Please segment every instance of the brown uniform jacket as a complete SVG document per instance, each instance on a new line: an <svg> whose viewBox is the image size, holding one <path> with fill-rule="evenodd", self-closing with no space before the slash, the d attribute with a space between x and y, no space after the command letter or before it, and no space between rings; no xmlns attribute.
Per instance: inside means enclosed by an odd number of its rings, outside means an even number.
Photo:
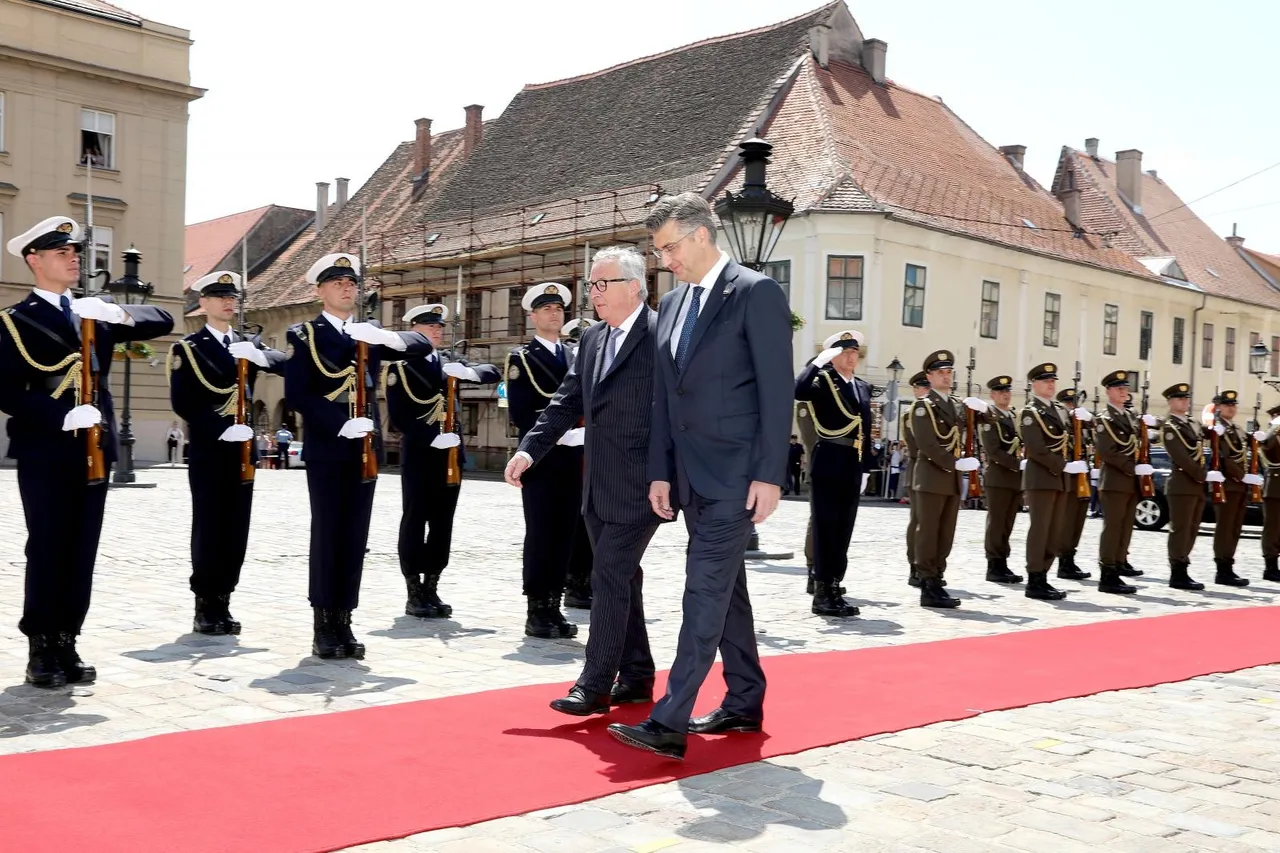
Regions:
<svg viewBox="0 0 1280 853"><path fill-rule="evenodd" d="M1047 402L1034 396L1029 405L1020 412L1019 430L1028 463L1022 473L1022 487L1024 491L1039 490L1065 491L1066 485L1063 470L1068 460L1072 430L1070 417L1066 409L1056 402Z"/></svg>
<svg viewBox="0 0 1280 853"><path fill-rule="evenodd" d="M1171 474L1165 486L1165 493L1171 495L1195 495L1204 493L1206 470L1203 448L1203 430L1199 424L1189 419L1171 415L1164 422L1161 429L1161 440L1172 464Z"/></svg>
<svg viewBox="0 0 1280 853"><path fill-rule="evenodd" d="M986 458L984 477L986 487L1018 491L1022 488L1021 460L1019 454L1021 443L1017 428L1017 411L1004 412L993 405L982 419L979 435Z"/></svg>
<svg viewBox="0 0 1280 853"><path fill-rule="evenodd" d="M1261 453L1260 472L1264 476L1263 499L1280 499L1280 426L1270 426L1267 432L1267 438L1258 444Z"/></svg>
<svg viewBox="0 0 1280 853"><path fill-rule="evenodd" d="M1221 469L1225 476L1224 488L1230 492L1245 492L1248 487L1241 481L1248 472L1247 462L1248 438L1235 424L1222 421L1227 431L1219 438L1219 454Z"/></svg>
<svg viewBox="0 0 1280 853"><path fill-rule="evenodd" d="M1137 487L1134 471L1140 447L1139 424L1129 412L1109 404L1103 412L1096 418L1095 435L1096 458L1101 470L1098 489L1102 491L1136 491Z"/></svg>
<svg viewBox="0 0 1280 853"><path fill-rule="evenodd" d="M917 401L912 408L911 420L915 449L913 456L912 488L917 491L946 495L959 495L962 472L955 471L955 461L961 454L963 428L958 411L958 401L950 397L945 397L931 390L927 396Z"/></svg>

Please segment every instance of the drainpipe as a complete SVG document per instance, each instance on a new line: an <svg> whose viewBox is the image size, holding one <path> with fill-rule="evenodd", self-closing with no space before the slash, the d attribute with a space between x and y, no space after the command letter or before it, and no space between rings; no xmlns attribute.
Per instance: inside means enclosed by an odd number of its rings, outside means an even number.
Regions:
<svg viewBox="0 0 1280 853"><path fill-rule="evenodd" d="M1199 313L1203 310L1207 303L1207 292L1202 294L1202 304L1198 308L1194 309L1192 319L1192 334L1193 338L1191 346L1191 368L1189 384L1194 406L1195 398L1195 388L1197 344L1199 339L1197 320Z"/></svg>

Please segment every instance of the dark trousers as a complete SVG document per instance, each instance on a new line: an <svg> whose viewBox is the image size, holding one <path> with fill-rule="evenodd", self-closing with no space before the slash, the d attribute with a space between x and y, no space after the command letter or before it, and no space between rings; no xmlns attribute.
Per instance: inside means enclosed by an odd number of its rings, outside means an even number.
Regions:
<svg viewBox="0 0 1280 853"><path fill-rule="evenodd" d="M1088 514L1089 501L1081 499L1075 495L1074 491L1064 492L1066 496L1061 511L1063 517L1062 524L1058 532L1057 555L1074 556L1078 548ZM1107 507L1103 503L1103 511L1105 517Z"/></svg>
<svg viewBox="0 0 1280 853"><path fill-rule="evenodd" d="M642 590L643 572L640 561L658 527L657 523L640 525L606 523L589 509L584 515L595 559L591 580L594 595L591 614L591 628L585 652L585 665L577 683L589 693L597 694L608 693L615 679L630 686L652 684L655 674L644 615Z"/></svg>
<svg viewBox="0 0 1280 853"><path fill-rule="evenodd" d="M278 467L282 469L288 469L289 454L288 456L289 443L277 444L277 457Z"/></svg>
<svg viewBox="0 0 1280 853"><path fill-rule="evenodd" d="M788 473L787 486L783 493L790 493L799 494L802 477L802 464L798 462L789 464L788 469Z"/></svg>
<svg viewBox="0 0 1280 853"><path fill-rule="evenodd" d="M77 455L71 459L47 460L20 460L18 464L18 483L27 530L24 610L18 629L28 636L66 632L79 634L89 607L94 567L100 536L107 489L106 483L87 486L84 457Z"/></svg>
<svg viewBox="0 0 1280 853"><path fill-rule="evenodd" d="M170 464L174 464L180 461L179 444L175 441L171 440L167 442L167 459Z"/></svg>
<svg viewBox="0 0 1280 853"><path fill-rule="evenodd" d="M1247 489L1225 489L1226 503L1215 504L1214 559L1234 559L1243 524L1247 502Z"/></svg>
<svg viewBox="0 0 1280 853"><path fill-rule="evenodd" d="M1022 494L1019 490L991 487L987 487L985 491L987 510L984 545L985 555L988 560L1007 560L1011 553L1010 539L1013 527L1022 503Z"/></svg>
<svg viewBox="0 0 1280 853"><path fill-rule="evenodd" d="M1066 522L1066 502L1071 501L1079 502L1074 495L1062 490L1031 490L1024 493L1030 516L1030 522L1025 544L1026 567L1028 574L1046 574L1059 552L1059 542L1062 537L1062 529Z"/></svg>
<svg viewBox="0 0 1280 853"><path fill-rule="evenodd" d="M766 679L759 660L752 609L747 588L744 554L751 530L751 513L742 499L709 501L691 492L688 504L682 507L689 536L681 625L675 661L669 675L666 695L655 705L650 718L679 732L686 732L697 695L719 651L727 690L721 706L727 711L762 720Z"/></svg>
<svg viewBox="0 0 1280 853"><path fill-rule="evenodd" d="M593 538L590 534L585 515L580 514L577 520L566 580L567 588L585 595L591 591L594 560Z"/></svg>
<svg viewBox="0 0 1280 853"><path fill-rule="evenodd" d="M197 597L208 598L231 593L237 588L247 548L254 489L253 482L241 483L239 469L239 446L221 442L235 453L193 454L190 459L188 477L192 498L191 541L192 573L190 579L190 589Z"/></svg>
<svg viewBox="0 0 1280 853"><path fill-rule="evenodd" d="M374 492L376 483L362 483L362 467L359 458L345 461L308 461L306 472L311 511L311 526L309 568L309 600L313 607L340 610L354 610L358 605L365 549L367 544Z"/></svg>
<svg viewBox="0 0 1280 853"><path fill-rule="evenodd" d="M1265 498L1263 502L1264 524L1261 543L1263 557L1280 557L1280 499L1272 498Z"/></svg>
<svg viewBox="0 0 1280 853"><path fill-rule="evenodd" d="M953 543L960 501L959 495L945 495L917 490L913 495L912 503L917 506L917 521L914 552L915 564L922 579L938 579L943 577Z"/></svg>
<svg viewBox="0 0 1280 853"><path fill-rule="evenodd" d="M582 484L581 449L556 446L523 475L521 492L525 529L523 553L523 594L533 597L551 597L563 593L573 546L575 527L580 516Z"/></svg>
<svg viewBox="0 0 1280 853"><path fill-rule="evenodd" d="M810 473L810 501L814 540L814 580L828 583L843 581L847 570L848 552L860 502L861 470L857 451L853 448L819 440L814 448Z"/></svg>
<svg viewBox="0 0 1280 853"><path fill-rule="evenodd" d="M909 566L916 566L915 547L916 534L918 527L918 494L915 490L908 488L909 514L906 536L906 547Z"/></svg>
<svg viewBox="0 0 1280 853"><path fill-rule="evenodd" d="M1201 491L1195 494L1175 494L1166 492L1169 508L1169 517L1170 531L1168 537L1168 555L1171 562L1189 562L1203 516L1206 500L1205 494Z"/></svg>
<svg viewBox="0 0 1280 853"><path fill-rule="evenodd" d="M448 450L429 448L429 442L402 444L401 484L402 488L402 516L399 528L398 551L401 572L406 576L439 576L449 563L455 513L461 485L448 485L446 481Z"/></svg>
<svg viewBox="0 0 1280 853"><path fill-rule="evenodd" d="M1134 523L1138 497L1136 491L1130 489L1126 491L1118 490L1099 491L1099 498L1103 507L1104 520L1099 549L1099 563L1107 565L1115 564L1123 566L1127 561Z"/></svg>

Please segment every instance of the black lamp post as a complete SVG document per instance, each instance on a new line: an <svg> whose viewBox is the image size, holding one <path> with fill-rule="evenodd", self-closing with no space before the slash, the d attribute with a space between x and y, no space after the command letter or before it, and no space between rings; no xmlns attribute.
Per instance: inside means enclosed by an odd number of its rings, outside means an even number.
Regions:
<svg viewBox="0 0 1280 853"><path fill-rule="evenodd" d="M1280 390L1280 381L1274 380L1267 380L1263 378L1268 368L1268 363L1271 352L1265 343L1260 339L1250 347L1249 356L1249 372L1255 376L1261 384L1265 384L1274 389ZM1255 431L1260 428L1259 413L1262 401L1260 390L1256 396L1253 423L1250 431Z"/></svg>
<svg viewBox="0 0 1280 853"><path fill-rule="evenodd" d="M715 205L715 211L720 218L729 240L731 251L738 263L757 271L763 270L794 208L792 203L774 194L766 185L765 173L772 149L772 145L760 138L753 137L740 143L738 153L744 169L744 184L740 193L727 192ZM794 552L765 552L760 549L758 532L753 524L745 557L752 560L775 559L790 559Z"/></svg>
<svg viewBox="0 0 1280 853"><path fill-rule="evenodd" d="M125 344L124 375L124 389L120 439L121 458L112 478L113 484L133 484L135 480L133 449L135 442L131 421L131 344ZM141 253L131 245L123 254L125 272L119 279L106 285L106 290L125 304L143 304L153 291L153 285L141 281L138 275Z"/></svg>

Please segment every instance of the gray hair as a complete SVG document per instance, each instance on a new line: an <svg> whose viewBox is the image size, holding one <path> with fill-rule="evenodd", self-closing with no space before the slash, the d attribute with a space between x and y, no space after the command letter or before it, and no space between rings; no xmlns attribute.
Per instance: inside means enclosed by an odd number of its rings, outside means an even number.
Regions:
<svg viewBox="0 0 1280 853"><path fill-rule="evenodd" d="M633 247L620 245L607 247L599 250L593 255L592 262L593 268L596 264L612 262L617 263L623 276L630 280L636 280L639 285L639 297L641 301L647 300L648 295L646 265L646 259Z"/></svg>
<svg viewBox="0 0 1280 853"><path fill-rule="evenodd" d="M653 205L645 219L645 227L650 234L655 233L669 221L675 221L687 234L699 227L706 228L711 243L715 244L717 229L711 207L705 199L695 192L684 192L679 194L663 196Z"/></svg>

